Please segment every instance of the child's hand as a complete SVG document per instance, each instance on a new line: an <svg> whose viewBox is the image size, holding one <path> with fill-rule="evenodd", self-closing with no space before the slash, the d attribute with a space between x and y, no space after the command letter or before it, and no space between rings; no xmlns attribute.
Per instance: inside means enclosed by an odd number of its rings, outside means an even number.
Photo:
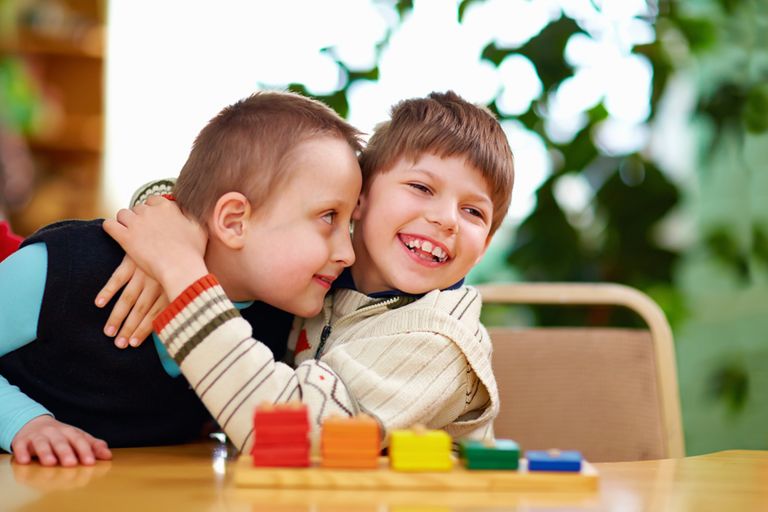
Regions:
<svg viewBox="0 0 768 512"><path fill-rule="evenodd" d="M93 465L96 460L110 460L112 455L105 441L96 438L77 428L60 422L48 415L42 415L31 420L22 427L12 441L11 448L16 462L22 464L29 464L33 457L37 456L42 466L54 466L58 464L68 467L79 465Z"/></svg>
<svg viewBox="0 0 768 512"><path fill-rule="evenodd" d="M106 219L103 226L106 232L118 242L139 267L161 283L168 297L175 297L194 281L208 273L203 257L207 243L206 233L199 224L185 217L175 202L155 196L148 199L145 204L137 205L131 210L121 209L115 219Z"/></svg>
<svg viewBox="0 0 768 512"><path fill-rule="evenodd" d="M103 288L99 292L95 301L97 307L104 307L121 288L125 286L113 308L104 330L107 336L115 336L118 327L122 326L115 340L115 345L119 348L125 348L129 345L137 348L152 331L152 321L169 303L159 283L145 274L141 269L137 268L132 259L126 255Z"/></svg>

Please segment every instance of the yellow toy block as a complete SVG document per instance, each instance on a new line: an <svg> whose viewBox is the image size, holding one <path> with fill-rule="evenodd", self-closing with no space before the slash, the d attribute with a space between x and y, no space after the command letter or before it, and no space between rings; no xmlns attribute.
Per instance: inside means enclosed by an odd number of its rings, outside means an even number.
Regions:
<svg viewBox="0 0 768 512"><path fill-rule="evenodd" d="M429 430L419 427L409 430L396 430L391 432L390 439L389 455L391 468L400 471L450 471L453 466L453 460L451 455L452 439L446 432L439 430Z"/></svg>

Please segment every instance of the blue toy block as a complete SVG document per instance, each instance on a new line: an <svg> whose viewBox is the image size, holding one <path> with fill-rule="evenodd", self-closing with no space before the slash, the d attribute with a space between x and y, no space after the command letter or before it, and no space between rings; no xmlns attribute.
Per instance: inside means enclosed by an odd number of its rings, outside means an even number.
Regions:
<svg viewBox="0 0 768 512"><path fill-rule="evenodd" d="M580 472L583 458L580 452L574 451L546 450L548 451L527 451L526 456L529 471L546 471L569 472Z"/></svg>

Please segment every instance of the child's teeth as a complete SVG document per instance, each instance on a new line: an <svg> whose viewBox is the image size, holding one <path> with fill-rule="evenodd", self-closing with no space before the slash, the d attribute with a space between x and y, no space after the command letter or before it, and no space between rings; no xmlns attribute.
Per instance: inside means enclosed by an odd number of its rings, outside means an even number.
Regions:
<svg viewBox="0 0 768 512"><path fill-rule="evenodd" d="M443 261L447 258L447 254L440 246L434 245L430 241L419 239L414 238L406 241L405 245L411 249L418 249L426 253L430 254L439 260Z"/></svg>

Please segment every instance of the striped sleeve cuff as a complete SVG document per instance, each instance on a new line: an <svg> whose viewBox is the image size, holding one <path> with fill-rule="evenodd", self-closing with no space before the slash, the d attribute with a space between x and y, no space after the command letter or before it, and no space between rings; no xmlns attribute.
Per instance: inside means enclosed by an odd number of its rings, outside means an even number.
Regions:
<svg viewBox="0 0 768 512"><path fill-rule="evenodd" d="M181 293L153 322L153 328L173 359L180 365L188 354L214 330L229 320L241 316L237 310L228 298L216 278L211 273L194 282Z"/></svg>

